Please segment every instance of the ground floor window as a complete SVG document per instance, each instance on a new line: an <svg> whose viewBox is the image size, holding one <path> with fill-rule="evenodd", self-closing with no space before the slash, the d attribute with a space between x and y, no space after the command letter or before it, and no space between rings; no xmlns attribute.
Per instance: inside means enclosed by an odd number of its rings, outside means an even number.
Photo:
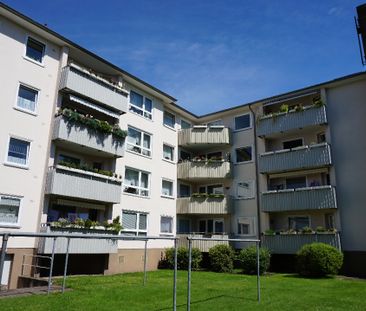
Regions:
<svg viewBox="0 0 366 311"><path fill-rule="evenodd" d="M21 199L16 197L6 196L1 196L0 194L0 224L10 224L14 225L18 223L19 219L19 212Z"/></svg>
<svg viewBox="0 0 366 311"><path fill-rule="evenodd" d="M160 227L160 232L163 234L173 234L173 217L165 216L161 216Z"/></svg>
<svg viewBox="0 0 366 311"><path fill-rule="evenodd" d="M122 233L123 235L140 236L146 236L147 234L147 214L145 213L129 211L122 211L122 227L123 225Z"/></svg>

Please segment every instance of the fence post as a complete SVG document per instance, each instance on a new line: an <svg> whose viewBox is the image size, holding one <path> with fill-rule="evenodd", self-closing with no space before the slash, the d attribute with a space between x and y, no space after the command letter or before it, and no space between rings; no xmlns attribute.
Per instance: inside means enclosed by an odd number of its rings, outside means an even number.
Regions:
<svg viewBox="0 0 366 311"><path fill-rule="evenodd" d="M64 293L65 289L66 281L67 269L68 265L69 249L70 242L70 238L67 238L67 246L65 258L65 262L64 271L62 287L62 293Z"/></svg>
<svg viewBox="0 0 366 311"><path fill-rule="evenodd" d="M54 260L55 250L55 246L57 237L54 237L53 240L52 254L51 258L50 269L48 281L48 286L47 293L49 296L50 290L51 292L51 287L53 268Z"/></svg>
<svg viewBox="0 0 366 311"><path fill-rule="evenodd" d="M143 286L145 286L147 277L147 244L148 240L145 240L144 253L144 271Z"/></svg>
<svg viewBox="0 0 366 311"><path fill-rule="evenodd" d="M190 311L191 292L191 274L192 256L192 241L189 237L188 239L189 243L189 252L188 269L188 280L187 297L187 311Z"/></svg>
<svg viewBox="0 0 366 311"><path fill-rule="evenodd" d="M1 282L3 274L5 259L7 244L9 236L8 234L4 234L2 240L2 245L0 259L0 292L1 290Z"/></svg>
<svg viewBox="0 0 366 311"><path fill-rule="evenodd" d="M257 298L259 304L261 299L260 294L260 255L259 242L256 242L257 258Z"/></svg>
<svg viewBox="0 0 366 311"><path fill-rule="evenodd" d="M175 239L174 242L174 268L173 285L173 310L176 311L177 305L177 239Z"/></svg>

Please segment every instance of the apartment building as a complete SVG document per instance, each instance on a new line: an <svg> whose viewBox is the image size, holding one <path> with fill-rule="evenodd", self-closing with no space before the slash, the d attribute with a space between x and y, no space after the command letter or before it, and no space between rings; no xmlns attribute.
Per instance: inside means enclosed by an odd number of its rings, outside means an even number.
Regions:
<svg viewBox="0 0 366 311"><path fill-rule="evenodd" d="M206 253L215 244L227 244L224 238L260 238L263 245L269 248L278 262L286 262L304 244L319 241L338 247L345 253L345 274L366 275L363 265L366 249L362 219L366 214L363 204L366 200L364 188L366 142L363 138L366 87L366 73L359 73L284 94L201 116L197 116L177 105L175 98L104 60L56 33L1 3L0 14L0 69L2 104L0 118L0 150L4 157L0 167L0 231L110 234L122 226L121 234L129 236L178 236L180 245L186 246L188 235L209 238L222 238L224 241L194 241L194 246ZM69 273L98 273L109 274L142 270L144 266L144 241L75 240L70 243ZM2 283L14 289L32 272L24 268L24 262L34 263L39 255L50 256L53 239L16 239L9 240ZM156 269L165 249L173 244L168 241L148 241L148 269ZM67 245L63 239L58 239L55 248L55 273L61 273ZM236 249L244 248L246 244L234 243Z"/></svg>

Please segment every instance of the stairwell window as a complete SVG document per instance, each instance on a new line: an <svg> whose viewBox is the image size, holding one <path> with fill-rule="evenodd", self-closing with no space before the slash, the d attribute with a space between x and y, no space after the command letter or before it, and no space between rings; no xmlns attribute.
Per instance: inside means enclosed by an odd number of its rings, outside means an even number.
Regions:
<svg viewBox="0 0 366 311"><path fill-rule="evenodd" d="M255 234L254 227L254 218L252 217L239 217L238 220L238 234L241 235L253 235Z"/></svg>
<svg viewBox="0 0 366 311"><path fill-rule="evenodd" d="M149 178L150 174L146 172L141 171L129 168L125 168L124 189L124 193L126 193L147 197L149 196Z"/></svg>
<svg viewBox="0 0 366 311"><path fill-rule="evenodd" d="M164 117L163 124L173 129L175 128L175 115L169 112L165 111L164 112Z"/></svg>
<svg viewBox="0 0 366 311"><path fill-rule="evenodd" d="M173 217L167 216L161 216L160 225L160 231L162 235L172 235L173 233Z"/></svg>
<svg viewBox="0 0 366 311"><path fill-rule="evenodd" d="M43 61L45 50L45 45L42 43L30 37L28 37L26 47L26 57L32 60L41 64L43 63Z"/></svg>
<svg viewBox="0 0 366 311"><path fill-rule="evenodd" d="M11 137L10 137L8 150L7 159L7 164L10 164L16 166L23 167L27 167L29 163L30 142L28 141L23 140Z"/></svg>
<svg viewBox="0 0 366 311"><path fill-rule="evenodd" d="M145 97L138 93L133 91L130 91L130 106L129 110L148 119L152 120L152 112L153 104L152 100L146 97Z"/></svg>
<svg viewBox="0 0 366 311"><path fill-rule="evenodd" d="M123 228L122 230L122 234L128 236L146 236L147 234L147 215L146 213L127 211L122 211L122 224Z"/></svg>
<svg viewBox="0 0 366 311"><path fill-rule="evenodd" d="M36 111L37 104L39 91L35 89L28 87L24 85L20 84L19 87L18 91L18 95L16 107L27 112L35 113Z"/></svg>
<svg viewBox="0 0 366 311"><path fill-rule="evenodd" d="M162 182L162 196L165 197L173 198L173 181L165 179L163 179Z"/></svg>
<svg viewBox="0 0 366 311"><path fill-rule="evenodd" d="M242 130L247 129L251 127L251 119L250 114L243 114L245 115L238 116L234 118L235 128L235 130Z"/></svg>
<svg viewBox="0 0 366 311"><path fill-rule="evenodd" d="M253 156L252 155L252 148L251 146L248 146L244 147L238 148L235 150L236 156L236 163L241 163L248 162L252 161Z"/></svg>
<svg viewBox="0 0 366 311"><path fill-rule="evenodd" d="M174 162L174 147L171 146L166 144L163 144L163 159Z"/></svg>
<svg viewBox="0 0 366 311"><path fill-rule="evenodd" d="M14 226L18 225L19 221L19 212L20 208L21 200L20 198L16 197L1 195L0 196L0 226L3 225L10 226Z"/></svg>
<svg viewBox="0 0 366 311"><path fill-rule="evenodd" d="M128 127L128 134L126 147L128 151L130 151L141 154L147 156L151 157L151 135L134 128L130 127Z"/></svg>

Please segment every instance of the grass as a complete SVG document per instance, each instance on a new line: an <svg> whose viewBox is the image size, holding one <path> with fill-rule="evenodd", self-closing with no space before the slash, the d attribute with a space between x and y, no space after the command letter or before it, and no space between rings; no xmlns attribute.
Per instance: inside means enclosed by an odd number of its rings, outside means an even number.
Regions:
<svg viewBox="0 0 366 311"><path fill-rule="evenodd" d="M192 290L191 311L221 310L323 310L365 310L366 281L362 280L339 278L311 279L301 278L293 275L275 274L261 277L262 299L260 306L256 300L256 277L239 274L220 274L209 272L192 272ZM146 287L142 287L142 273L136 273L108 276L92 276L68 277L67 286L73 289L62 294L56 293L49 295L37 295L22 297L0 299L0 310L39 310L61 310L65 311L74 310L81 311L106 310L110 311L119 310L159 311L172 310L172 290L173 272L168 270L148 272L148 279ZM187 273L179 270L178 277L178 283L177 310L186 310L186 281Z"/></svg>

